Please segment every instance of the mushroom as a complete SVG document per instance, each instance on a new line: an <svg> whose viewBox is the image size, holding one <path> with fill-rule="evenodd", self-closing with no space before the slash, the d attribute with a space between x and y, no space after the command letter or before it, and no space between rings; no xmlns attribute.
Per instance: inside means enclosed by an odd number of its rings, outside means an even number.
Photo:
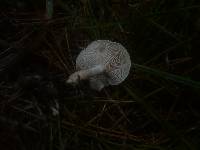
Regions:
<svg viewBox="0 0 200 150"><path fill-rule="evenodd" d="M96 40L98 41L94 41L88 45L85 49L81 51L76 60L76 69L77 71L69 76L68 80L65 82L72 84L76 84L81 80L89 80L91 88L98 91L101 91L101 89L109 85L117 85L121 83L121 82L125 80L129 73L131 65L131 62L129 54L125 48L119 43L114 42L107 40Z"/></svg>

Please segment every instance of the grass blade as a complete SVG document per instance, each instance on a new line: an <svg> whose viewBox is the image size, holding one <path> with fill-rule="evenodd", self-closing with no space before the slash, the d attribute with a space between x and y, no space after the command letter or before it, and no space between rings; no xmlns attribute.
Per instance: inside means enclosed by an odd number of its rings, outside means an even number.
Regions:
<svg viewBox="0 0 200 150"><path fill-rule="evenodd" d="M53 0L46 0L46 17L47 19L51 19L53 15Z"/></svg>
<svg viewBox="0 0 200 150"><path fill-rule="evenodd" d="M187 78L185 77L180 76L165 72L154 69L143 65L135 64L134 63L135 68L140 71L148 73L159 77L167 80L171 80L171 81L185 85L198 89L200 89L200 83L199 81L195 81Z"/></svg>

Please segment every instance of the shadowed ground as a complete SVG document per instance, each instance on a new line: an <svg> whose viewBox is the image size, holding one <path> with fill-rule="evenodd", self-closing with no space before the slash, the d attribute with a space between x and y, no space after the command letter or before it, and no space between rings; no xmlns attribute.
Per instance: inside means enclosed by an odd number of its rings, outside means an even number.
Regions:
<svg viewBox="0 0 200 150"><path fill-rule="evenodd" d="M38 150L55 149L62 150L66 149L75 150L97 150L136 149L141 150L158 149L183 150L200 148L200 113L199 109L200 89L199 39L200 25L200 2L196 0L145 0L141 1L135 0L64 0L33 1L29 0L2 0L0 6L0 112L0 149L9 150ZM80 51L92 41L100 39L115 41L123 44L130 53L133 64L128 78L118 86L110 86L99 92L91 90L87 81L80 82L78 86L65 85L68 76L75 71L75 60Z"/></svg>

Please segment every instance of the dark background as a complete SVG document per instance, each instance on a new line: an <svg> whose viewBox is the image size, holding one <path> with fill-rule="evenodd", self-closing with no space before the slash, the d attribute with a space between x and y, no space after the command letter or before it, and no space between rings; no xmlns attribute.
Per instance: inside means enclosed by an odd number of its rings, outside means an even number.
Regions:
<svg viewBox="0 0 200 150"><path fill-rule="evenodd" d="M200 113L199 109L200 69L199 59L200 35L200 2L196 0L69 0L33 0L1 0L0 5L0 138L0 149L9 150L35 150L74 149L97 150L136 149L140 150L153 149L180 149L200 149ZM125 46L130 54L132 62L132 67L128 78L120 85L107 87L100 92L93 91L85 80L76 86L66 85L65 81L69 75L75 71L75 60L80 51L93 40L104 39L118 42ZM50 5L46 6L48 1Z"/></svg>

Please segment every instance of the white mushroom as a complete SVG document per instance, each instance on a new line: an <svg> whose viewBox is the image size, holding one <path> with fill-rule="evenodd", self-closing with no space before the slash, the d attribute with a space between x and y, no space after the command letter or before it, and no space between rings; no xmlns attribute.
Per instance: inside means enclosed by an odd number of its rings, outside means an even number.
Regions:
<svg viewBox="0 0 200 150"><path fill-rule="evenodd" d="M87 49L82 50L76 60L76 66L77 72L76 72L69 76L67 83L78 83L79 80L89 80L91 88L99 91L106 86L111 85L117 85L121 83L121 82L125 80L129 73L131 65L131 62L130 57L127 51L121 44L114 42L113 42L106 40L96 40L98 41L94 41L85 48Z"/></svg>

